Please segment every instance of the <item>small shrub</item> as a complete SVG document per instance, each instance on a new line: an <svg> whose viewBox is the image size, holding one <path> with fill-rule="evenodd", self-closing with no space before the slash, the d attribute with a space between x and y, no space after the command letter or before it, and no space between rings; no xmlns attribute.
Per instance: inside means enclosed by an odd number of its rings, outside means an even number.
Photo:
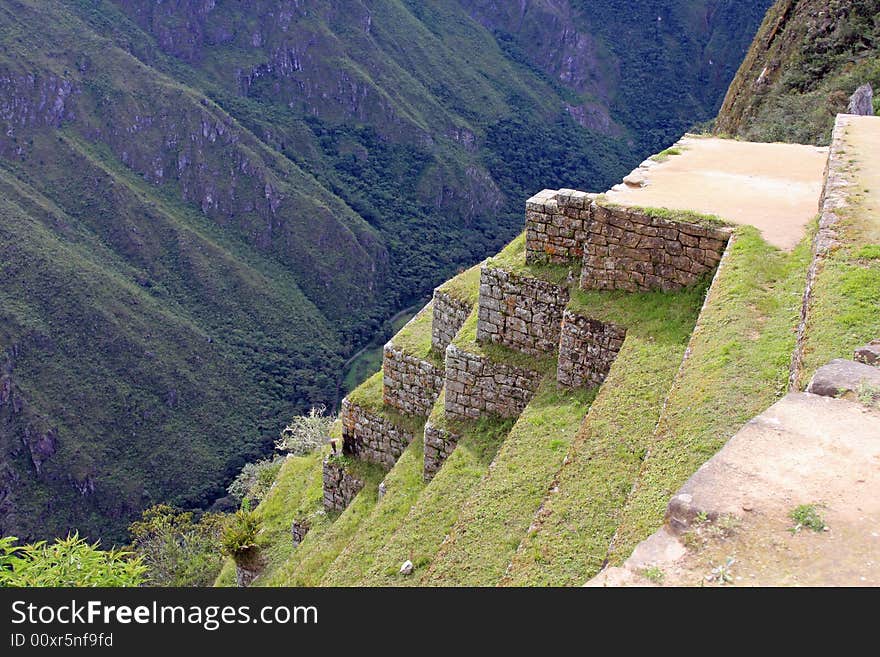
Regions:
<svg viewBox="0 0 880 657"><path fill-rule="evenodd" d="M63 539L57 538L53 544L45 541L16 547L17 538L13 537L0 538L0 586L17 587L135 587L143 583L147 569L141 558L135 557L128 551L116 549L100 551L98 541L91 545L75 533Z"/></svg>
<svg viewBox="0 0 880 657"><path fill-rule="evenodd" d="M826 525L823 519L819 513L815 504L809 504L807 505L801 505L797 507L790 512L789 517L797 524L789 530L793 533L798 533L801 529L806 528L810 529L816 532L821 532L826 529Z"/></svg>
<svg viewBox="0 0 880 657"><path fill-rule="evenodd" d="M665 578L665 573L659 568L655 566L651 566L646 568L641 571L642 576L654 583L658 584L662 584Z"/></svg>
<svg viewBox="0 0 880 657"><path fill-rule="evenodd" d="M260 531L260 520L255 512L247 508L243 508L229 517L221 536L221 545L223 552L231 556L237 561L248 556L258 549L257 537Z"/></svg>
<svg viewBox="0 0 880 657"><path fill-rule="evenodd" d="M228 494L240 502L246 499L255 504L259 503L270 490L284 461L283 457L277 456L273 458L269 458L253 463L246 464L240 473L227 489Z"/></svg>
<svg viewBox="0 0 880 657"><path fill-rule="evenodd" d="M311 408L308 415L294 417L290 424L281 433L280 439L275 443L276 449L296 455L305 455L315 450L325 443L331 427L336 417L331 414L327 414L324 405Z"/></svg>

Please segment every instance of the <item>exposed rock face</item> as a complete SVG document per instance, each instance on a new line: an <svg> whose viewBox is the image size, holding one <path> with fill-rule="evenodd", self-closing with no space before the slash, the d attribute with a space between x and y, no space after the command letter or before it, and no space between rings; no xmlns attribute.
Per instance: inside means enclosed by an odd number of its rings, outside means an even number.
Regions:
<svg viewBox="0 0 880 657"><path fill-rule="evenodd" d="M503 363L494 362L484 356L463 351L453 344L446 349L446 376L445 413L453 418L476 419L489 415L507 418L517 418L534 395L540 382L540 373Z"/></svg>
<svg viewBox="0 0 880 657"><path fill-rule="evenodd" d="M560 190L544 190L526 201L526 258L528 263L560 263L579 262L583 255L583 248L587 238L587 228L591 219L591 206L595 195L573 190L564 189Z"/></svg>
<svg viewBox="0 0 880 657"><path fill-rule="evenodd" d="M383 396L386 404L408 415L425 417L429 415L443 385L444 375L443 369L428 360L419 359L396 348L392 341L385 345L383 357Z"/></svg>
<svg viewBox="0 0 880 657"><path fill-rule="evenodd" d="M465 322L472 309L470 304L438 289L434 291L433 302L432 337L432 347L442 354Z"/></svg>
<svg viewBox="0 0 880 657"><path fill-rule="evenodd" d="M424 436L424 462L423 475L425 481L430 481L440 469L445 461L455 448L461 436L447 429L434 426L430 422L425 425Z"/></svg>
<svg viewBox="0 0 880 657"><path fill-rule="evenodd" d="M874 116L873 105L873 89L870 83L866 83L858 88L850 98L847 110L847 114L870 116Z"/></svg>
<svg viewBox="0 0 880 657"><path fill-rule="evenodd" d="M880 340L875 340L869 344L855 350L854 355L854 361L868 365L880 366Z"/></svg>
<svg viewBox="0 0 880 657"><path fill-rule="evenodd" d="M610 323L603 323L567 310L563 319L557 375L557 380L560 385L575 388L597 386L603 383L623 344L626 334L626 329Z"/></svg>
<svg viewBox="0 0 880 657"><path fill-rule="evenodd" d="M390 470L414 437L411 433L396 426L387 418L359 406L346 399L342 403L340 416L343 427L343 453L384 466Z"/></svg>
<svg viewBox="0 0 880 657"><path fill-rule="evenodd" d="M640 291L658 290L672 291L693 285L715 268L720 261L730 235L727 229L710 227L650 215L637 208L594 204L593 217L589 225L580 286L585 289Z"/></svg>
<svg viewBox="0 0 880 657"><path fill-rule="evenodd" d="M560 326L563 312L570 297L567 287L483 265L481 275L477 337L478 342L486 342L503 345L526 354L535 355L554 352L558 347Z"/></svg>
<svg viewBox="0 0 880 657"><path fill-rule="evenodd" d="M327 458L323 463L323 504L326 511L343 512L364 486L364 482L345 470L344 466Z"/></svg>

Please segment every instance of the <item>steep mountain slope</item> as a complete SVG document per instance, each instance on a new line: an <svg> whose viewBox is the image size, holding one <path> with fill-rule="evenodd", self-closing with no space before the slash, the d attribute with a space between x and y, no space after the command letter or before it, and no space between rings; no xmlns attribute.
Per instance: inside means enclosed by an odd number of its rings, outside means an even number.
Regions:
<svg viewBox="0 0 880 657"><path fill-rule="evenodd" d="M876 91L880 86L880 0L778 0L768 13L753 44L726 97L716 123L716 131L753 140L829 144L835 115L846 110L850 95L861 85L870 82Z"/></svg>
<svg viewBox="0 0 880 657"><path fill-rule="evenodd" d="M287 417L316 403L333 403L342 358L371 337L392 312L411 303L458 269L496 250L519 229L522 200L541 187L605 188L649 152L660 149L690 123L710 116L768 1L705 0L640 3L622 16L613 2L522 2L517 6L473 0L298 3L286 0L152 2L148 0L8 0L0 8L0 258L0 533L43 538L76 527L90 536L118 541L128 520L143 506L162 500L185 506L208 506L243 462L264 451Z"/></svg>

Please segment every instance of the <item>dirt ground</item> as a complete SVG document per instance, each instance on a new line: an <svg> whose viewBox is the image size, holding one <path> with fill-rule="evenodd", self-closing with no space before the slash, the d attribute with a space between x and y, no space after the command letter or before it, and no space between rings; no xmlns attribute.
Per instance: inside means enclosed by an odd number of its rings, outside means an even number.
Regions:
<svg viewBox="0 0 880 657"><path fill-rule="evenodd" d="M635 178L643 178L645 186L619 185L606 194L610 201L626 205L688 210L717 215L731 222L756 226L768 242L782 249L791 250L799 243L804 234L807 223L817 215L828 153L828 148L790 144L770 144L691 136L686 136L675 146L683 152L668 157L665 161L636 169Z"/></svg>

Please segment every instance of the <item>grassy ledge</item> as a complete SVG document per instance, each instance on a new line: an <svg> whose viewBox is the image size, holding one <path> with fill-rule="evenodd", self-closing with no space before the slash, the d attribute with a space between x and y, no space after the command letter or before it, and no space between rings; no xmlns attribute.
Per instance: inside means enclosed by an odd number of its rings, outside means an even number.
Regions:
<svg viewBox="0 0 880 657"><path fill-rule="evenodd" d="M502 345L480 343L476 341L478 317L478 309L475 307L451 343L463 351L483 357L493 362L514 366L529 370L548 374L556 368L555 357L549 356L540 357L522 353Z"/></svg>
<svg viewBox="0 0 880 657"><path fill-rule="evenodd" d="M409 355L422 360L428 361L438 367L443 367L443 355L438 353L432 347L432 337L433 303L430 303L421 311L392 338L391 343L397 348Z"/></svg>
<svg viewBox="0 0 880 657"><path fill-rule="evenodd" d="M640 468L661 412L663 403L679 367L703 300L705 285L673 294L651 293L633 295L614 292L593 292L578 294L573 303L579 312L602 321L610 321L628 327L627 337L554 482L555 491L547 496L529 531L523 540L501 584L519 586L579 586L602 567L625 502Z"/></svg>
<svg viewBox="0 0 880 657"><path fill-rule="evenodd" d="M701 213L689 210L637 206L633 205L624 205L608 201L606 197L600 195L596 200L597 204L604 208L611 209L636 211L649 217L656 219L679 223L686 223L713 229L732 228L734 224L716 215Z"/></svg>
<svg viewBox="0 0 880 657"><path fill-rule="evenodd" d="M462 436L455 449L429 484L423 488L418 498L396 530L377 553L370 570L360 581L348 583L366 586L401 586L420 585L445 537L458 518L464 503L484 478L499 447L513 424L512 420L483 419L477 422L459 422L454 427ZM400 564L409 559L416 565L414 573L407 577L399 574ZM432 422L442 423L437 414L432 414ZM434 408L442 409L442 397Z"/></svg>
<svg viewBox="0 0 880 657"><path fill-rule="evenodd" d="M498 254L486 260L486 266L505 270L521 276L539 279L556 285L565 286L569 278L569 274L573 272L576 279L580 267L573 265L531 264L526 263L526 235L524 231Z"/></svg>
<svg viewBox="0 0 880 657"><path fill-rule="evenodd" d="M479 295L480 273L483 262L476 265L462 272L438 287L439 291L468 304L472 306L476 305Z"/></svg>
<svg viewBox="0 0 880 657"><path fill-rule="evenodd" d="M423 428L424 419L405 415L384 404L383 397L383 372L378 371L347 396L350 402L368 411L385 418L398 428L408 431L417 437Z"/></svg>
<svg viewBox="0 0 880 657"><path fill-rule="evenodd" d="M501 447L486 477L464 506L458 519L422 582L431 585L456 585L477 586L494 585L499 581L526 531L588 410L595 390L559 390L553 377L548 377L516 423Z"/></svg>
<svg viewBox="0 0 880 657"><path fill-rule="evenodd" d="M633 548L661 525L668 500L686 480L750 419L771 405L786 393L788 372L810 253L810 234L791 254L781 251L765 242L755 228L742 226L736 229L735 238L717 275L689 345L689 352L666 401L666 406L632 494L626 504L610 558L612 564L619 564L629 556Z"/></svg>
<svg viewBox="0 0 880 657"><path fill-rule="evenodd" d="M852 153L847 172L852 192L848 197L846 206L840 212L836 228L839 245L824 258L815 279L804 335L803 362L797 383L800 389L806 386L816 369L835 358L851 358L854 349L880 336L880 171L867 159L873 156L853 147L853 132L858 127L850 125L845 136L848 153Z"/></svg>
<svg viewBox="0 0 880 657"><path fill-rule="evenodd" d="M675 146L666 149L650 157L649 159L655 162L660 163L664 162L673 156L681 155L684 150L680 147L675 147Z"/></svg>

